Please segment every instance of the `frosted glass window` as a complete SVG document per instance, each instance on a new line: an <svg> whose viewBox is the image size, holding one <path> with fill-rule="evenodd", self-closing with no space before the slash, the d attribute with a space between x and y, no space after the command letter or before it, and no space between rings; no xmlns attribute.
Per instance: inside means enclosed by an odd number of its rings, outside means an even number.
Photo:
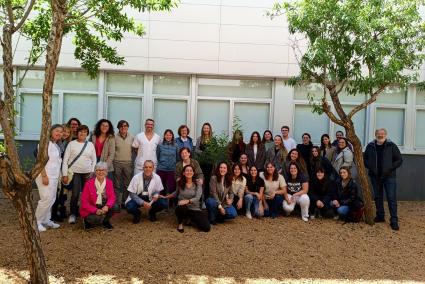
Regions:
<svg viewBox="0 0 425 284"><path fill-rule="evenodd" d="M228 101L220 101L202 100L198 100L197 113L197 136L200 136L201 130L203 123L208 122L211 124L213 132L216 134L220 134L224 131L228 135L229 127L229 117L230 105Z"/></svg>
<svg viewBox="0 0 425 284"><path fill-rule="evenodd" d="M417 110L416 117L416 125L415 132L416 130L415 145L417 147L425 147L425 110Z"/></svg>
<svg viewBox="0 0 425 284"><path fill-rule="evenodd" d="M63 121L68 121L71 117L75 117L79 119L81 123L87 125L92 131L98 119L98 99L97 95L89 94L64 94L64 100Z"/></svg>
<svg viewBox="0 0 425 284"><path fill-rule="evenodd" d="M87 73L83 72L78 72L60 71L56 73L54 85L54 89L81 91L93 91L98 92L98 78L91 79Z"/></svg>
<svg viewBox="0 0 425 284"><path fill-rule="evenodd" d="M127 93L137 93L141 94L144 93L144 75L119 74L113 74L109 73L106 77L106 89L108 92Z"/></svg>
<svg viewBox="0 0 425 284"><path fill-rule="evenodd" d="M41 129L42 117L42 98L41 94L24 94L26 93L20 95L21 99L20 104L20 111L19 115L20 121L20 132L28 134L39 134ZM58 113L58 96L53 94L52 105L52 124L60 123Z"/></svg>
<svg viewBox="0 0 425 284"><path fill-rule="evenodd" d="M417 91L416 101L416 105L425 105L425 91Z"/></svg>
<svg viewBox="0 0 425 284"><path fill-rule="evenodd" d="M365 129L366 113L365 109L363 109L355 114L352 118L357 136L358 136L363 146L364 144L365 146ZM334 130L336 130L333 132L339 131L339 130L344 132L345 134L345 130L342 126L335 124ZM343 106L345 112L348 113L356 106ZM329 133L332 138L335 138L335 133Z"/></svg>
<svg viewBox="0 0 425 284"><path fill-rule="evenodd" d="M98 78L91 80L87 73L83 72L62 71L58 71L55 76L54 89L57 90L71 90L98 91ZM26 74L21 86L21 87L26 88L31 88L42 89L44 80L44 71L40 70L29 70ZM21 69L20 73L21 79L25 72Z"/></svg>
<svg viewBox="0 0 425 284"><path fill-rule="evenodd" d="M269 120L270 108L269 104L251 103L235 103L234 114L239 118L244 137L245 142L248 142L253 131L258 131L261 135L265 130L269 129Z"/></svg>
<svg viewBox="0 0 425 284"><path fill-rule="evenodd" d="M272 81L266 80L243 80L221 79L212 79L200 78L198 82L198 96L221 97L226 97L249 98L272 98Z"/></svg>
<svg viewBox="0 0 425 284"><path fill-rule="evenodd" d="M179 95L188 96L190 92L190 78L186 76L153 76L153 94L172 95Z"/></svg>
<svg viewBox="0 0 425 284"><path fill-rule="evenodd" d="M309 105L295 105L295 120L294 124L293 137L298 143L302 143L302 134L307 132L311 135L313 144L320 144L320 139L321 135L325 133L329 133L329 118L324 114L320 115L312 112L312 107Z"/></svg>
<svg viewBox="0 0 425 284"><path fill-rule="evenodd" d="M155 99L154 104L154 109L155 131L162 137L165 130L170 128L174 133L175 137L178 137L177 131L178 127L183 124L187 124L187 101L179 100L171 100Z"/></svg>
<svg viewBox="0 0 425 284"><path fill-rule="evenodd" d="M142 99L138 98L108 97L108 118L112 123L116 132L118 131L116 127L119 120L127 120L130 126L128 131L134 135L141 132L142 120L142 112L143 110Z"/></svg>
<svg viewBox="0 0 425 284"><path fill-rule="evenodd" d="M376 102L379 103L403 104L406 104L407 92L405 89L401 89L398 87L388 87L380 94L379 94Z"/></svg>
<svg viewBox="0 0 425 284"><path fill-rule="evenodd" d="M405 115L405 110L401 109L377 108L376 115L376 122L375 129L381 128L385 128L388 134L388 138L398 145L404 145L404 137Z"/></svg>
<svg viewBox="0 0 425 284"><path fill-rule="evenodd" d="M323 85L314 83L306 85L295 87L294 92L294 98L297 100L308 100L308 94L312 95L313 96L315 100L320 100L323 96L324 90ZM363 102L367 96L358 94L356 95L350 95L346 92L342 91L339 95L339 98L341 102ZM330 96L327 93L327 97L329 101L331 100Z"/></svg>

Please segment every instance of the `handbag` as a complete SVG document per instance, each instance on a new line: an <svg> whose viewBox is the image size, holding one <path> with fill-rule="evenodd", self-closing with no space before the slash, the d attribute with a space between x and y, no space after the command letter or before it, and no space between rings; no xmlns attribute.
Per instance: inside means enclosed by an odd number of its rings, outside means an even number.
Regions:
<svg viewBox="0 0 425 284"><path fill-rule="evenodd" d="M85 141L85 142L81 150L77 156L68 164L68 169L67 173L68 179L68 183L66 184L62 182L62 184L66 186L70 186L71 183L73 178L73 171L71 169L72 165L80 158L85 149L87 145L88 141Z"/></svg>

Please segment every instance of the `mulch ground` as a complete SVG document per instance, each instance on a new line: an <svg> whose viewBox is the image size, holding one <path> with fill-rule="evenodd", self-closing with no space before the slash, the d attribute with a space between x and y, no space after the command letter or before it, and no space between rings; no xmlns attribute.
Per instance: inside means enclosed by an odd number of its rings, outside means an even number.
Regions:
<svg viewBox="0 0 425 284"><path fill-rule="evenodd" d="M351 280L363 279L367 282L384 280L425 282L425 202L399 202L400 231L393 232L387 223L380 223L372 227L363 223L347 224L333 220L315 219L305 224L298 216L282 217L274 219L249 220L243 217L214 226L209 233L202 233L191 227L185 227L185 233L177 233L175 216L171 213L159 213L157 222L151 223L145 218L137 225L131 224L131 217L123 212L112 219L114 230L108 231L98 228L87 232L82 229L81 222L75 225L63 223L61 228L41 233L49 273L53 276L53 281L71 283L81 282L88 283L151 283L262 283L267 280L287 282L291 279L307 279L307 283L346 279ZM27 268L17 216L9 201L0 196L0 283L22 282L22 275Z"/></svg>

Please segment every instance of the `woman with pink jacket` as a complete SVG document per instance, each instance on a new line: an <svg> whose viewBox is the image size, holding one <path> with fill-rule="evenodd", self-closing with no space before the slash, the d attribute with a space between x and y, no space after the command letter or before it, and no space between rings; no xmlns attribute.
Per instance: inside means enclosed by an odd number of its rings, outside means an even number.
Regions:
<svg viewBox="0 0 425 284"><path fill-rule="evenodd" d="M108 172L108 164L105 162L98 162L95 167L95 177L86 182L81 198L81 205L80 214L83 219L85 230L92 228L96 225L102 224L105 229L112 229L113 227L110 222L110 218L112 217L113 208L116 198L112 181L106 177Z"/></svg>

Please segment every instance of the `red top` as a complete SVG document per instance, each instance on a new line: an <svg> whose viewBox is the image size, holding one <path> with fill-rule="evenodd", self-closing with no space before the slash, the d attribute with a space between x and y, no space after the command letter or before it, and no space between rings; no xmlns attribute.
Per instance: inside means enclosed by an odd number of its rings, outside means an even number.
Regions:
<svg viewBox="0 0 425 284"><path fill-rule="evenodd" d="M103 149L105 140L102 142L99 141L99 139L96 139L95 143L94 147L95 145L96 156L99 158L101 156Z"/></svg>

